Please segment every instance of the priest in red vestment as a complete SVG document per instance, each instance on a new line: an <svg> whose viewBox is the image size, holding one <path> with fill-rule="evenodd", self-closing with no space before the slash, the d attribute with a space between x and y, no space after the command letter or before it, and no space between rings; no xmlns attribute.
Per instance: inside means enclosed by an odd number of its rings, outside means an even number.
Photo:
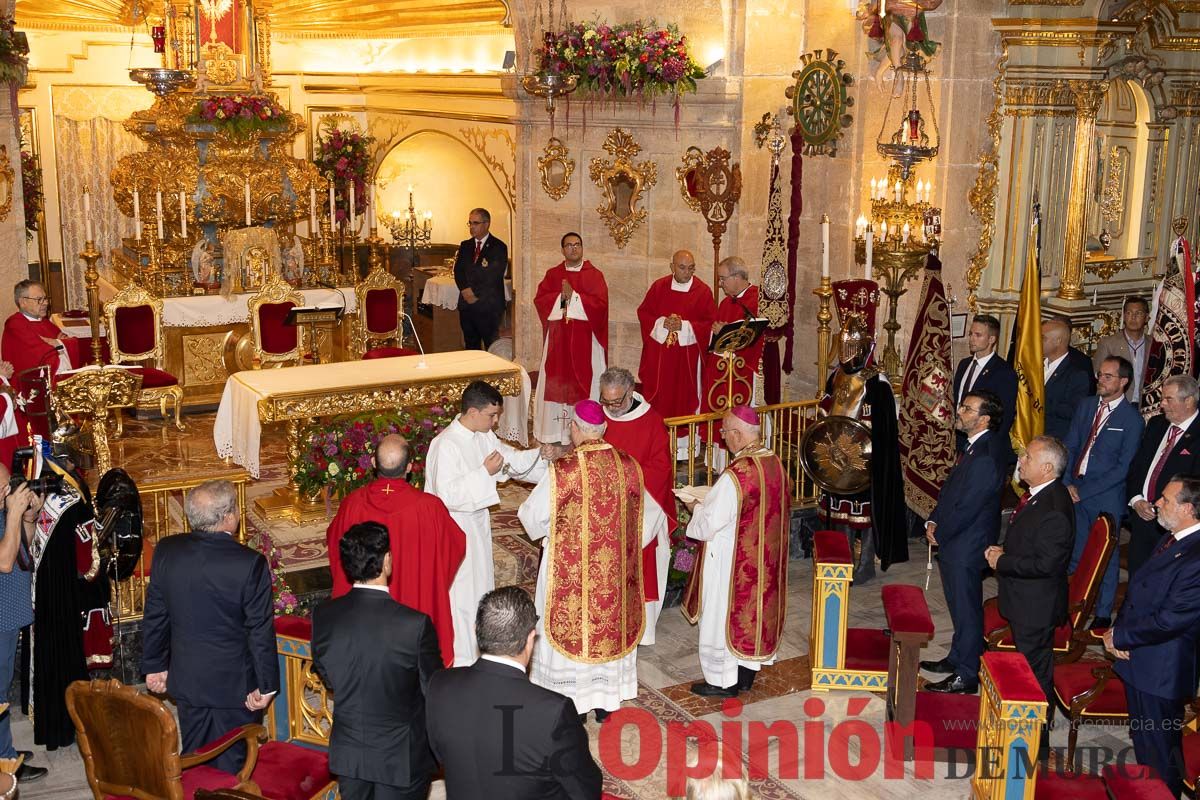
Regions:
<svg viewBox="0 0 1200 800"><path fill-rule="evenodd" d="M633 375L623 368L613 367L605 371L600 378L600 403L604 409L607 424L604 440L633 458L641 468L646 492L652 502L656 503L667 519L667 524L643 550L643 587L646 600L646 626L640 645L655 644L655 628L662 606L669 563L671 537L677 527L677 513L674 494L674 466L667 428L662 417L643 396L634 391Z"/></svg>
<svg viewBox="0 0 1200 800"><path fill-rule="evenodd" d="M28 396L30 390L22 381L23 373L40 366L48 366L52 376L72 367L64 344L60 340L66 336L49 318L49 298L43 284L29 280L22 280L14 286L14 298L19 310L6 319L0 341L0 358L12 364L14 389L19 393ZM27 418L18 411L17 422L19 429L24 431L27 421L33 425L35 433L48 434L44 417Z"/></svg>
<svg viewBox="0 0 1200 800"><path fill-rule="evenodd" d="M346 495L327 532L327 548L333 580L332 596L336 598L349 592L352 587L341 566L338 546L342 536L349 527L359 522L372 521L386 525L390 535L393 569L389 585L391 595L396 601L430 616L438 635L440 648L446 667L453 664L453 629L449 590L466 550L465 534L451 517L442 500L410 486L403 477L408 471L409 445L401 435L388 435L380 441L374 458L378 479Z"/></svg>
<svg viewBox="0 0 1200 800"><path fill-rule="evenodd" d="M535 393L534 436L541 443L566 443L570 441L569 427L572 405L581 400L597 396L599 377L606 367L608 340L608 290L602 272L583 258L582 238L574 232L562 236L561 244L564 260L549 270L537 288L534 301L544 334L540 375Z"/></svg>
<svg viewBox="0 0 1200 800"><path fill-rule="evenodd" d="M652 284L637 311L643 342L639 373L645 398L664 417L695 415L699 407L700 362L709 342L716 309L709 286L695 276L695 258L688 250L681 250L672 255L671 274L657 280Z"/></svg>
<svg viewBox="0 0 1200 800"><path fill-rule="evenodd" d="M735 366L731 402L729 396L729 384L724 367L725 359L714 353L705 352L701 381L700 413L716 411L743 404L748 405L754 403L754 386L764 344L764 338L760 337L753 344L735 354L745 363ZM725 323L758 317L759 289L750 283L748 269L743 258L732 256L722 260L717 269L718 281L725 296L717 308L713 330L715 334ZM714 438L719 438L719 427L714 425ZM706 440L706 429L701 427L700 437Z"/></svg>

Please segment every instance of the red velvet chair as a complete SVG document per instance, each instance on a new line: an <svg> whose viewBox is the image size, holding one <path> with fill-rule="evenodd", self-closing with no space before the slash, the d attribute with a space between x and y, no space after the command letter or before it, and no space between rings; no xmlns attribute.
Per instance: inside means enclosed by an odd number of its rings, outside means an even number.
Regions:
<svg viewBox="0 0 1200 800"><path fill-rule="evenodd" d="M1119 530L1111 516L1101 513L1091 527L1085 548L1074 573L1070 576L1068 600L1068 620L1056 629L1054 637L1055 663L1067 663L1078 660L1092 641L1086 629L1086 624L1095 605L1102 577L1116 549ZM993 597L984 603L984 629L989 649L1004 650L1015 650L1007 621L999 613L997 600Z"/></svg>
<svg viewBox="0 0 1200 800"><path fill-rule="evenodd" d="M1170 791L1165 782L1150 768L1137 764L1109 764L1103 768L1101 776L1112 800L1174 800L1175 796Z"/></svg>
<svg viewBox="0 0 1200 800"><path fill-rule="evenodd" d="M178 728L174 717L159 699L113 680L98 681L76 681L68 687L66 695L68 711L74 723L88 782L96 800L150 800L190 800L199 789L233 789L249 791L273 800L330 800L336 795L336 782L330 773L325 752L281 742L258 743L266 731L261 725L244 725L191 754L180 756ZM247 744L247 760L241 772L234 776L205 764L240 740Z"/></svg>
<svg viewBox="0 0 1200 800"><path fill-rule="evenodd" d="M250 339L255 361L255 368L274 367L302 364L304 355L304 338L301 326L284 325L284 321L291 309L304 304L303 295L294 289L273 272L269 279L256 294L248 300Z"/></svg>
<svg viewBox="0 0 1200 800"><path fill-rule="evenodd" d="M180 418L183 392L176 376L161 369L164 353L162 338L163 301L136 284L131 282L103 306L107 324L111 364L136 364L142 373L142 387L136 402L137 409L156 408L166 420L168 406L174 406L175 424L179 430L185 429ZM118 436L122 431L122 415L119 409L116 415Z"/></svg>
<svg viewBox="0 0 1200 800"><path fill-rule="evenodd" d="M1067 762L1074 765L1074 756L1077 743L1079 725L1090 722L1109 725L1123 725L1128 723L1128 711L1123 683L1112 670L1110 661L1096 658L1089 658L1073 662L1057 664L1054 670L1054 687L1056 698L1060 706L1065 709L1070 725L1068 739Z"/></svg>
<svg viewBox="0 0 1200 800"><path fill-rule="evenodd" d="M1183 738L1184 774L1184 782L1188 789L1195 795L1200 778L1200 731L1185 731Z"/></svg>
<svg viewBox="0 0 1200 800"><path fill-rule="evenodd" d="M364 359L370 359L412 355L418 353L403 347L403 321L402 314L405 295L404 283L398 280L381 264L376 264L355 288L358 314L352 337L355 350Z"/></svg>

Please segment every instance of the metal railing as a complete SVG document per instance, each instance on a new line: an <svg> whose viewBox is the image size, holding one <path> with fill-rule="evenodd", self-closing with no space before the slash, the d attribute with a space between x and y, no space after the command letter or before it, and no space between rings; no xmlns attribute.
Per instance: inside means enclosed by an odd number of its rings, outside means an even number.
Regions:
<svg viewBox="0 0 1200 800"><path fill-rule="evenodd" d="M807 429L818 421L818 401L804 400L756 407L764 442L781 460L791 485L791 500L794 507L815 506L819 490L803 469L800 460L800 443ZM679 465L676 474L676 485L712 485L729 459L721 441L718 424L726 412L713 412L704 414L667 419L671 451L676 453Z"/></svg>
<svg viewBox="0 0 1200 800"><path fill-rule="evenodd" d="M218 471L188 478L171 478L140 483L138 487L143 509L143 548L139 563L130 578L112 584L110 606L112 615L123 622L141 618L144 609L146 586L150 579L151 563L155 547L160 540L170 535L189 532L190 528L183 512L187 493L205 481L217 479L229 480L235 485L242 518L238 539L244 544L246 539L246 502L245 491L249 476L245 470L238 468Z"/></svg>

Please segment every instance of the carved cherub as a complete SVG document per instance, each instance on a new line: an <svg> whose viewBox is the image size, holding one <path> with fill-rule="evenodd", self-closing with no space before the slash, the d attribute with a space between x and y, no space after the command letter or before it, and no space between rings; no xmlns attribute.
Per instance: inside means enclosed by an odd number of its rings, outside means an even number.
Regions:
<svg viewBox="0 0 1200 800"><path fill-rule="evenodd" d="M874 78L881 87L884 73L891 67L894 77L892 91L894 96L900 96L904 90L903 81L895 70L903 61L907 44L912 43L922 48L927 56L932 56L939 44L928 39L922 30L925 12L937 9L944 0L883 0L881 13L881 0L862 0L855 17L860 20L870 40L869 53L872 57L881 61ZM888 55L886 62L882 58L884 54Z"/></svg>

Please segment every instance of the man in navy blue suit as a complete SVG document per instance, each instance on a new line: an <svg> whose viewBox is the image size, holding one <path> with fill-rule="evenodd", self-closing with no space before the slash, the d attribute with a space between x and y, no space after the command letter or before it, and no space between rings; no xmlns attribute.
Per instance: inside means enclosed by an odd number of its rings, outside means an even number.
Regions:
<svg viewBox="0 0 1200 800"><path fill-rule="evenodd" d="M1014 419L1017 384L1016 374L1011 365L995 353L1000 330L999 320L990 315L975 315L969 329L968 342L970 356L961 360L957 367L953 383L953 395L956 405L961 403L968 391L985 390L994 393L1001 406L1002 414L995 432L997 439L1007 439ZM965 449L967 436L961 431L956 431L957 449L960 453ZM1014 457L1006 456L1006 461L1012 461Z"/></svg>
<svg viewBox="0 0 1200 800"><path fill-rule="evenodd" d="M280 687L272 609L271 576L265 556L236 542L241 519L235 486L226 480L204 482L186 495L185 512L192 532L165 537L155 548L151 581L147 587L143 624L143 669L150 692L169 692L177 704L184 753L189 753L242 725L258 721ZM215 759L214 767L234 774L243 766L247 751L241 742Z"/></svg>
<svg viewBox="0 0 1200 800"><path fill-rule="evenodd" d="M1119 524L1125 504L1125 482L1130 465L1138 449L1144 425L1141 413L1125 399L1125 392L1133 376L1132 363L1119 356L1112 356L1102 362L1097 373L1098 396L1089 397L1078 404L1066 440L1069 469L1063 480L1075 504L1075 541L1069 571L1073 573L1084 551L1093 521L1105 511ZM1103 576L1095 611L1094 629L1110 628L1119 570L1119 560L1114 553Z"/></svg>
<svg viewBox="0 0 1200 800"><path fill-rule="evenodd" d="M1065 441L1076 409L1081 399L1091 394L1090 385L1092 367L1085 355L1082 361L1072 355L1070 345L1070 325L1059 317L1044 320L1041 330L1044 362L1044 434Z"/></svg>
<svg viewBox="0 0 1200 800"><path fill-rule="evenodd" d="M504 279L508 265L508 253L506 244L490 234L491 213L481 207L469 211L468 226L472 237L461 242L455 261L454 276L461 295L458 307L465 350L486 350L496 340L503 315L507 304Z"/></svg>
<svg viewBox="0 0 1200 800"><path fill-rule="evenodd" d="M1177 475L1170 480L1156 504L1158 521L1167 531L1145 564L1131 580L1115 626L1103 635L1105 646L1117 659L1113 667L1124 683L1130 722L1129 729L1138 763L1156 770L1177 798L1183 790L1182 726L1185 704L1195 693L1197 685L1196 650L1200 619L1200 477Z"/></svg>
<svg viewBox="0 0 1200 800"><path fill-rule="evenodd" d="M986 390L974 390L967 393L958 406L956 428L967 436L967 446L945 481L936 506L926 524L926 539L939 547L938 562L944 594L955 629L949 655L937 662L921 661L920 668L937 673L951 673L947 678L926 687L929 691L974 693L977 689L980 657L983 649L982 573L985 563L983 554L986 547L997 540L1000 516L1000 497L1009 447L998 431L1004 411L996 395Z"/></svg>

